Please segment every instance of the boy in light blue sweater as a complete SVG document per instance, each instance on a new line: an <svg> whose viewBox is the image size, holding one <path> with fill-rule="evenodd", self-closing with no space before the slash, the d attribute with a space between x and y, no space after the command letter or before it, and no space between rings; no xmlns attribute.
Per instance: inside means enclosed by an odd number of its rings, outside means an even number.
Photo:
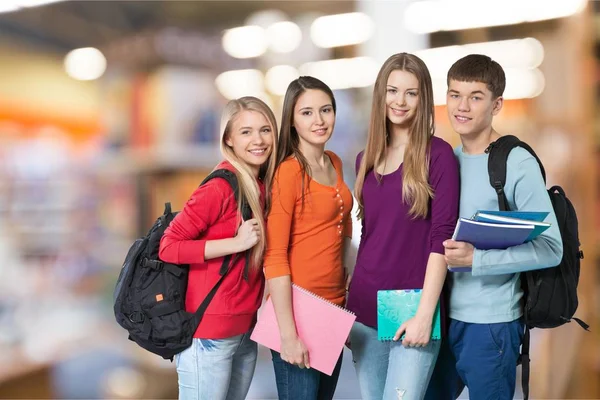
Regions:
<svg viewBox="0 0 600 400"><path fill-rule="evenodd" d="M515 391L516 369L524 327L522 319L523 310L520 272L557 266L562 258L562 243L556 219L539 166L535 158L522 148L517 148L510 152L507 163L507 178L504 190L512 210L550 212L546 220L552 226L531 242L501 250L480 250L467 243L449 239L444 242L446 263L455 266L472 266L472 272L449 273L450 295L450 323L447 339L447 353L439 358L426 399L455 399L456 383L461 381L468 387L471 400L512 399ZM453 129L460 135L462 145L454 149L460 165L461 188L460 193L460 217L471 217L477 210L499 210L498 199L495 191L489 183L487 148L501 136L492 127L492 118L502 110L505 75L500 65L488 57L481 55L469 55L457 61L448 72L447 112Z"/></svg>

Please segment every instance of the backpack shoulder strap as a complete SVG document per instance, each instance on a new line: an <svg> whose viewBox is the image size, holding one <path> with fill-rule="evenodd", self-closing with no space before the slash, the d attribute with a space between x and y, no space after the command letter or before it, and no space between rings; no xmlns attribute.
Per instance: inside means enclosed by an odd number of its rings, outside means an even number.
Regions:
<svg viewBox="0 0 600 400"><path fill-rule="evenodd" d="M216 169L209 174L201 183L200 186L215 178L221 178L226 180L232 188L236 202L239 200L240 192L237 177L235 173L227 169ZM244 221L252 218L252 213L248 202L244 200L242 203L242 217ZM227 273L231 260L231 255L226 255L220 270L220 275L223 276ZM244 279L248 281L249 271L249 251L246 251L245 264L243 274Z"/></svg>
<svg viewBox="0 0 600 400"><path fill-rule="evenodd" d="M512 149L516 147L521 147L528 151L537 161L539 165L544 181L546 180L545 170L539 158L532 148L527 143L523 142L513 135L505 135L490 144L485 153L489 153L488 164L488 171L490 183L495 190L498 197L499 208L502 212L510 209L504 190L506 181L507 163L508 157Z"/></svg>

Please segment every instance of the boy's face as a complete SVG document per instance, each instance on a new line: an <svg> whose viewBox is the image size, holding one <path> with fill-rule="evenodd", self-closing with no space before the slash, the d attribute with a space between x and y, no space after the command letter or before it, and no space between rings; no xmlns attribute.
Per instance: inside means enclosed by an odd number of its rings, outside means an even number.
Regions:
<svg viewBox="0 0 600 400"><path fill-rule="evenodd" d="M490 128L492 124L493 117L498 114L502 107L503 101L502 97L494 98L492 93L487 87L485 83L473 81L469 82L450 80L447 95L447 110L449 119L454 130L461 136L469 136L473 137Z"/></svg>

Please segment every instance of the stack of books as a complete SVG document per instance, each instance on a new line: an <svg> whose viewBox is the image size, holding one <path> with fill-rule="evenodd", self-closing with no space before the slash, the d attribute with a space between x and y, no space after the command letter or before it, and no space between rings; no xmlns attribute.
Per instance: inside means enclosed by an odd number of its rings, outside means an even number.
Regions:
<svg viewBox="0 0 600 400"><path fill-rule="evenodd" d="M543 221L549 213L545 212L517 211L479 211L471 218L460 218L455 229L452 239L456 241L468 242L478 249L484 250L495 249L504 249L522 244L532 240L549 228L551 224ZM449 271L460 272L469 272L472 267L457 267L449 266Z"/></svg>

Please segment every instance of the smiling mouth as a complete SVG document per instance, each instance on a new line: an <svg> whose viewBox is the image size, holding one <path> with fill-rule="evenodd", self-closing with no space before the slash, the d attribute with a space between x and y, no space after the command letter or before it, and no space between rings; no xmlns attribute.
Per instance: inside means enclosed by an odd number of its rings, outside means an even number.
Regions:
<svg viewBox="0 0 600 400"><path fill-rule="evenodd" d="M410 110L403 110L392 108L391 109L393 113L393 114L402 116L406 114Z"/></svg>
<svg viewBox="0 0 600 400"><path fill-rule="evenodd" d="M249 150L250 153L256 156L261 156L265 154L267 150L266 148L262 149L259 149Z"/></svg>
<svg viewBox="0 0 600 400"><path fill-rule="evenodd" d="M322 129L313 130L313 133L316 133L318 135L323 135L327 133L327 128L320 128Z"/></svg>
<svg viewBox="0 0 600 400"><path fill-rule="evenodd" d="M472 120L472 118L470 118L462 116L454 115L455 119L459 122L464 123L468 122Z"/></svg>

